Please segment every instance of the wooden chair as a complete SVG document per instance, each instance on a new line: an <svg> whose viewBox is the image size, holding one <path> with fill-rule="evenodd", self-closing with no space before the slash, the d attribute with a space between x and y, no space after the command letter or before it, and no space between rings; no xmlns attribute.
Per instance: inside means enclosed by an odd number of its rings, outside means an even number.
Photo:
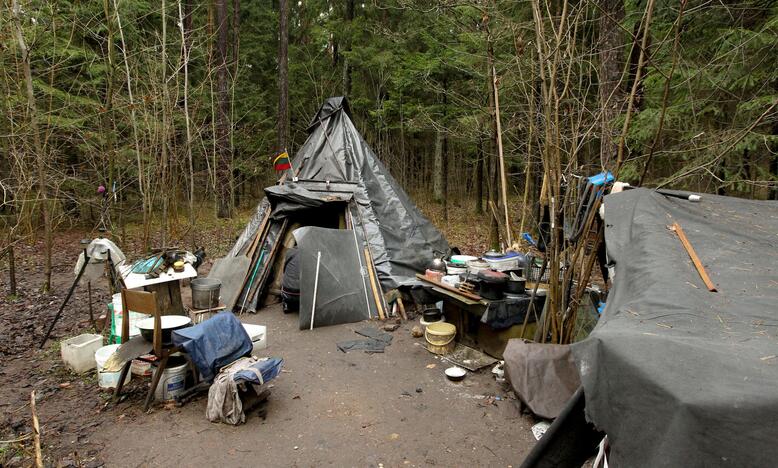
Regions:
<svg viewBox="0 0 778 468"><path fill-rule="evenodd" d="M148 361L153 365L157 364L157 369L153 375L152 382L145 401L144 411L148 411L155 392L163 373L166 368L170 355L178 351L178 348L169 344L162 344L161 314L158 308L156 292L137 291L124 289L121 292L122 304L125 314L122 321L121 340L123 345L129 341L130 311L148 314L154 316L153 349L153 354L159 359L158 363ZM114 395L114 401L117 401L122 389L124 381L130 368L133 359L128 359L122 369ZM142 336L133 339L143 340Z"/></svg>

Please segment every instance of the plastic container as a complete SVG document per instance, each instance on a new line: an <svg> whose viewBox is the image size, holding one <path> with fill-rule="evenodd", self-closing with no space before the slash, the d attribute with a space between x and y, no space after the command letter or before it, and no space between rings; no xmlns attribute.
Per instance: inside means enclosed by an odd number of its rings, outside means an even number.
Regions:
<svg viewBox="0 0 778 468"><path fill-rule="evenodd" d="M120 344L112 344L99 348L94 355L98 376L98 385L102 388L114 388L117 386L121 372L102 372L103 367L111 355L119 348ZM131 379L131 373L128 372L124 382L125 386Z"/></svg>
<svg viewBox="0 0 778 468"><path fill-rule="evenodd" d="M90 334L84 334L65 340L61 342L61 356L64 363L72 370L77 373L82 373L95 368L96 364L95 359L95 352L103 346L103 339L102 335Z"/></svg>
<svg viewBox="0 0 778 468"><path fill-rule="evenodd" d="M188 368L188 363L184 357L171 357L167 367L162 374L155 392L155 399L158 401L167 401L172 400L178 395L182 393L185 389L185 385ZM158 368L154 368L154 372L158 372Z"/></svg>
<svg viewBox="0 0 778 468"><path fill-rule="evenodd" d="M151 354L140 356L146 360L136 359L134 359L131 364L130 370L132 374L145 377L146 376L152 376L152 367L151 363L146 361L149 360L156 360L155 356Z"/></svg>
<svg viewBox="0 0 778 468"><path fill-rule="evenodd" d="M214 308L219 306L221 281L216 279L208 278L199 278L191 281L190 285L192 292L192 308L201 310Z"/></svg>
<svg viewBox="0 0 778 468"><path fill-rule="evenodd" d="M516 270L525 266L527 261L525 255L517 252L510 252L501 257L493 257L485 258L485 260L490 266L490 268L499 271Z"/></svg>
<svg viewBox="0 0 778 468"><path fill-rule="evenodd" d="M259 351L267 348L267 327L262 325L246 324L244 322L243 326L247 333L251 339L253 344L252 354L257 355Z"/></svg>
<svg viewBox="0 0 778 468"><path fill-rule="evenodd" d="M476 274L480 271L485 270L489 270L490 266L488 262L478 259L476 260L472 260L467 262L468 269L471 274Z"/></svg>
<svg viewBox="0 0 778 468"><path fill-rule="evenodd" d="M465 268L466 268L468 260L469 261L476 260L479 258L478 257L467 255L453 255L450 257L451 263L453 263L458 264Z"/></svg>
<svg viewBox="0 0 778 468"><path fill-rule="evenodd" d="M436 354L443 355L448 354L454 350L455 346L456 327L452 324L445 322L437 322L426 325L425 332L425 338L428 344L427 349Z"/></svg>
<svg viewBox="0 0 778 468"><path fill-rule="evenodd" d="M457 275L466 274L468 270L466 263L460 263L448 262L447 265L447 275Z"/></svg>

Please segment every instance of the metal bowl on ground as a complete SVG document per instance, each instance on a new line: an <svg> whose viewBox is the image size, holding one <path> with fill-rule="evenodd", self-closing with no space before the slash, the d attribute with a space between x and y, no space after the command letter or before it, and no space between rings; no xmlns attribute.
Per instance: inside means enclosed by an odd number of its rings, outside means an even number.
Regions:
<svg viewBox="0 0 778 468"><path fill-rule="evenodd" d="M161 318L162 344L166 344L172 342L172 331L190 326L192 321L190 317L178 315L167 315L159 317ZM153 342L154 328L154 317L147 318L137 322L136 325L140 331L143 338L149 342Z"/></svg>
<svg viewBox="0 0 778 468"><path fill-rule="evenodd" d="M452 381L460 381L464 379L466 375L466 370L457 366L453 366L448 368L444 372L448 379Z"/></svg>

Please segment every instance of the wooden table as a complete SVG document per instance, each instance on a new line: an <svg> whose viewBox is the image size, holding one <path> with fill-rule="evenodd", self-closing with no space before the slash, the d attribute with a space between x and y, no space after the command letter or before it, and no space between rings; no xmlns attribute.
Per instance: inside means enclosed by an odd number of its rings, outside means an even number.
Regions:
<svg viewBox="0 0 778 468"><path fill-rule="evenodd" d="M522 324L514 325L502 330L497 330L488 325L481 322L482 317L491 301L484 299L477 301L437 286L431 286L431 292L443 301L443 312L446 322L451 323L457 327L456 339L466 345L474 348L496 358L500 359L509 339L516 338L522 338L533 339L536 327L536 322L527 323L526 329ZM541 311L537 309L537 315L540 316Z"/></svg>
<svg viewBox="0 0 778 468"><path fill-rule="evenodd" d="M125 285L126 289L137 289L142 288L147 291L157 293L157 297L158 309L162 315L187 315L182 302L180 283L181 279L193 278L197 277L197 272L190 264L186 263L182 272L175 272L172 267L155 278L146 279L145 274L131 273L129 268L121 272Z"/></svg>

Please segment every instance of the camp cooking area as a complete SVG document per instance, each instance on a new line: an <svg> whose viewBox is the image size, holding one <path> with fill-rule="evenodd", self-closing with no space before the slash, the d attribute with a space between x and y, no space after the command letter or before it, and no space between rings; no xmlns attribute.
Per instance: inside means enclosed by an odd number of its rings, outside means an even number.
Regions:
<svg viewBox="0 0 778 468"><path fill-rule="evenodd" d="M354 127L346 98L329 98L309 124L308 137L277 184L266 188L264 198L225 256L210 260L205 250L161 249L132 258L108 238L56 240L63 254L55 268L57 301L21 308L4 303L1 308L0 411L4 443L0 460L9 466L235 466L641 466L757 466L778 456L775 326L778 209L775 203L629 187L606 172L576 181L580 202L562 229L541 225L539 240L526 233L494 250L466 251L450 244L399 186ZM571 250L567 258L548 252L560 244ZM36 269L33 248L23 269ZM565 242L547 241L561 230Z"/></svg>

